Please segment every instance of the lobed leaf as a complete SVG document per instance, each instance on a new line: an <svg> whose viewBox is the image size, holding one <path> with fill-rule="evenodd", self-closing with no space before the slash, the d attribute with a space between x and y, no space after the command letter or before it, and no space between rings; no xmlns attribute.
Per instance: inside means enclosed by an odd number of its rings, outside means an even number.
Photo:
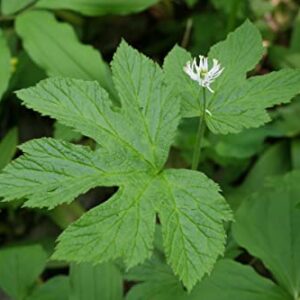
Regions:
<svg viewBox="0 0 300 300"><path fill-rule="evenodd" d="M130 47L127 43L123 41L115 54L112 64L113 77L115 85L119 93L124 112L132 120L140 125L131 129L132 131L143 130L142 132L136 132L145 145L151 152L151 159L159 169L162 168L167 158L170 146L174 140L179 118L179 114L178 99L175 95L170 87L166 87L163 82L163 73L159 66L149 59ZM131 142L133 145L134 141L132 138Z"/></svg>
<svg viewBox="0 0 300 300"><path fill-rule="evenodd" d="M157 213L160 218L167 257L173 269L189 289L206 274L210 272L217 258L224 250L225 233L222 222L231 219L230 209L219 193L219 188L203 174L194 171L174 170L162 171L180 119L179 99L174 94L172 87L166 86L164 75L159 66L122 42L112 62L113 78L121 100L121 107L113 105L106 92L98 83L73 79L57 78L48 79L31 88L17 92L18 97L22 99L24 105L52 118L95 140L101 147L95 152L87 148L52 139L44 139L32 141L22 146L23 155L5 168L0 177L0 194L7 201L24 197L26 206L51 208L59 204L71 201L79 195L96 186L118 186L119 190L105 203L89 211L67 228L59 238L58 246L53 257L70 261L98 263L120 258L124 259L127 269L149 258L152 253L156 218Z"/></svg>
<svg viewBox="0 0 300 300"><path fill-rule="evenodd" d="M254 24L247 20L233 32L229 34L225 40L218 43L211 48L208 55L211 59L215 58L219 60L224 70L222 74L215 82L213 88L221 94L228 86L235 86L246 79L247 72L252 70L258 63L262 57L264 51L261 34Z"/></svg>
<svg viewBox="0 0 300 300"><path fill-rule="evenodd" d="M84 81L80 80L61 78L51 78L41 82L35 87L23 90L17 92L17 96L22 100L26 107L30 108L49 116L56 118L59 122L72 128L76 131L80 132L93 139L99 144L108 150L114 148L130 157L129 161L138 161L141 167L152 164L145 155L149 155L149 151L140 139L136 137L134 128L139 126L135 125L134 121L127 118L116 109L112 110L112 103L109 99L108 94L101 88L97 82Z"/></svg>
<svg viewBox="0 0 300 300"><path fill-rule="evenodd" d="M5 168L0 176L0 196L4 198L4 201L10 201L16 199L27 198L25 205L31 207L45 207L52 208L63 203L68 203L72 201L79 195L86 192L92 188L101 185L112 186L122 181L123 176L129 175L136 169L131 169L130 164L124 164L124 160L115 153L114 160L111 160L111 153L107 153L103 151L92 151L88 148L49 138L43 138L25 143L20 148L25 154L14 161Z"/></svg>
<svg viewBox="0 0 300 300"><path fill-rule="evenodd" d="M271 120L265 109L273 106L277 104L286 103L290 101L294 96L300 92L300 70L285 69L277 72L273 72L267 75L252 77L240 85L231 89L227 88L225 90L215 93L210 99L207 106L212 115L207 115L207 124L213 133L219 133L223 134L240 132L245 128L258 127Z"/></svg>
<svg viewBox="0 0 300 300"><path fill-rule="evenodd" d="M246 128L251 128L258 127L271 120L268 115L266 109L275 105L288 102L296 95L300 92L300 71L288 69L261 76L250 77L250 79L246 80L247 72L254 68L263 54L262 40L258 30L255 26L248 21L232 33L228 35L227 39L217 44L211 48L209 55L211 59L216 58L224 69L222 74L215 81L212 86L215 93L206 92L207 98L207 108L210 112L206 117L207 124L209 128L213 133L220 134L237 133ZM187 51L176 46L165 59L164 68L166 80L174 89L181 98L182 113L184 117L192 117L201 116L203 103L202 88L195 82L190 79L183 71L183 66L192 58Z"/></svg>
<svg viewBox="0 0 300 300"><path fill-rule="evenodd" d="M80 262L84 261L101 263L110 260L121 258L125 260L127 267L131 267L143 261L151 255L153 244L155 225L155 212L152 206L153 197L155 197L155 191L152 187L153 179L148 177L144 176L135 177L133 181L128 181L125 187L120 187L119 191L108 201L84 214L80 219L69 226L59 238L59 243L53 258Z"/></svg>
<svg viewBox="0 0 300 300"><path fill-rule="evenodd" d="M183 170L167 170L162 173L160 192L161 194L157 208L161 223L165 249L167 259L174 271L180 278L189 290L207 273L209 274L218 256L224 253L225 233L223 221L228 221L232 219L231 210L219 192L219 187L202 173L181 169Z"/></svg>

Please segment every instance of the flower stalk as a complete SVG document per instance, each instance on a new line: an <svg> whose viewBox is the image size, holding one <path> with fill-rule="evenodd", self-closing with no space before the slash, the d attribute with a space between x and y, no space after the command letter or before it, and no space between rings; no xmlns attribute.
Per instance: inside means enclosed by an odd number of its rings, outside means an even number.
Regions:
<svg viewBox="0 0 300 300"><path fill-rule="evenodd" d="M197 170L198 168L200 158L202 143L203 143L204 135L206 127L206 90L207 89L203 88L203 99L202 116L200 116L199 121L199 123L196 137L196 141L194 147L192 163L192 170Z"/></svg>

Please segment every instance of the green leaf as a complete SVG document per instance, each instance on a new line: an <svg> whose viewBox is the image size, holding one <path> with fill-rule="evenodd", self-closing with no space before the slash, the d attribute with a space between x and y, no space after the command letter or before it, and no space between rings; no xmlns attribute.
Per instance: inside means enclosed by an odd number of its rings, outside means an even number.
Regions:
<svg viewBox="0 0 300 300"><path fill-rule="evenodd" d="M35 289L33 292L26 300L64 300L68 299L70 291L69 282L69 278L65 276L57 276L53 278L52 278L45 283Z"/></svg>
<svg viewBox="0 0 300 300"><path fill-rule="evenodd" d="M101 88L97 82L92 82L79 80L60 78L46 79L33 88L22 90L17 92L18 97L22 99L24 104L28 107L44 114L55 118L61 123L72 128L76 131L81 133L93 139L108 150L115 150L130 157L132 162L137 161L136 165L142 169L152 164L151 160L153 156L149 148L145 146L144 128L135 126L135 120L120 112L118 108L112 110L112 103L104 89Z"/></svg>
<svg viewBox="0 0 300 300"><path fill-rule="evenodd" d="M175 134L178 123L178 115L177 100L171 88L166 88L163 82L163 74L159 66L129 47L124 41L120 46L115 55L112 63L113 77L115 85L119 93L123 107L129 119L133 120L142 126L143 132L139 134L145 136L143 143L152 152L148 155L158 168L162 167L166 160L169 152L169 147L175 138ZM163 115L163 111L170 112ZM133 138L131 144L135 144Z"/></svg>
<svg viewBox="0 0 300 300"><path fill-rule="evenodd" d="M1 10L4 15L8 15L16 13L21 10L25 8L29 5L35 1L33 0L2 0L1 3Z"/></svg>
<svg viewBox="0 0 300 300"><path fill-rule="evenodd" d="M34 88L17 92L18 97L22 99L27 107L41 112L55 118L63 124L71 127L87 136L92 138L107 149L118 148L137 159L151 166L161 167L166 160L170 144L173 140L179 117L176 102L177 98L172 99L173 95L172 90L163 86L162 73L158 66L132 49L124 41L119 48L112 64L116 86L119 92L123 106L123 112L111 108L112 104L106 92L95 82L85 82L76 80L57 78L43 81ZM124 68L132 72L127 86L124 82ZM143 74L150 73L143 79L137 80L140 70ZM128 65L124 65L123 58L130 54ZM149 78L153 79L152 85ZM141 126L136 126L137 122Z"/></svg>
<svg viewBox="0 0 300 300"><path fill-rule="evenodd" d="M184 283L189 290L206 274L211 272L214 263L219 255L223 254L225 241L225 231L223 225L223 221L231 220L232 216L229 207L219 193L218 186L201 173L181 169L183 170L167 170L162 174L160 191L161 195L157 208L162 226L162 231L167 259L174 271Z"/></svg>
<svg viewBox="0 0 300 300"><path fill-rule="evenodd" d="M206 278L199 284L195 288L188 299L193 300L203 299L208 300L230 300L234 299L245 300L293 300L281 288L277 286L271 281L258 275L251 267L242 265L236 262L225 259L219 261L210 276Z"/></svg>
<svg viewBox="0 0 300 300"><path fill-rule="evenodd" d="M300 195L300 188L299 184L300 176L300 171L295 171L282 177L275 179L271 182L266 187L255 194L241 205L236 216L236 222L233 226L233 233L238 243L249 251L252 255L261 259L266 266L272 273L280 285L287 290L294 299L298 298L300 294L300 241L299 237L300 219L300 210L296 208Z"/></svg>
<svg viewBox="0 0 300 300"><path fill-rule="evenodd" d="M10 91L14 91L18 89L25 88L29 87L35 84L41 80L46 78L47 76L43 70L35 64L24 50L22 50L16 58L17 62L16 69L10 82Z"/></svg>
<svg viewBox="0 0 300 300"><path fill-rule="evenodd" d="M216 91L220 94L223 94L223 89L227 89L229 87L235 86L240 82L246 79L246 73L254 68L262 57L264 52L261 35L258 29L252 23L247 20L232 33L229 34L225 40L218 43L212 47L209 53L209 57L218 59L224 69L222 75L218 78L213 86Z"/></svg>
<svg viewBox="0 0 300 300"><path fill-rule="evenodd" d="M284 141L273 145L266 149L260 156L253 166L248 172L247 176L240 186L234 188L226 197L231 206L236 208L247 198L254 192L258 190L264 186L265 180L269 177L282 175L290 170L290 157L289 148L286 142Z"/></svg>
<svg viewBox="0 0 300 300"><path fill-rule="evenodd" d="M171 269L157 253L151 259L147 261L143 264L132 269L129 273L125 275L126 280L140 282L134 285L129 291L126 296L126 300L172 300L188 300L188 294L183 288L179 281L174 275Z"/></svg>
<svg viewBox="0 0 300 300"><path fill-rule="evenodd" d="M295 22L293 28L292 37L291 35L291 40L290 51L294 52L298 52L299 55L300 53L300 33L300 12L298 12L298 14L296 18L295 17Z"/></svg>
<svg viewBox="0 0 300 300"><path fill-rule="evenodd" d="M45 207L52 208L63 203L68 203L72 201L79 195L97 186L102 185L110 186L119 181L122 174L122 168L123 158L118 158L117 155L111 160L112 153L107 153L101 150L96 151L92 151L87 147L80 146L49 138L44 138L30 141L19 147L25 153L6 167L0 177L0 184L1 194L5 201L10 201L16 199L27 198L26 206L35 207ZM131 173L130 166L126 164L123 175Z"/></svg>
<svg viewBox="0 0 300 300"><path fill-rule="evenodd" d="M89 211L65 230L59 238L59 243L54 255L54 259L62 259L81 262L85 261L92 262L103 262L116 259L122 257L125 261L128 268L142 262L152 254L155 225L155 212L152 205L153 198L156 190L152 179L145 176L134 177L134 181L127 183L125 188L121 187L117 193L109 200L103 204Z"/></svg>
<svg viewBox="0 0 300 300"><path fill-rule="evenodd" d="M9 80L11 75L12 69L10 62L11 57L9 48L6 40L1 29L0 30L0 102L4 92L5 92L8 86Z"/></svg>
<svg viewBox="0 0 300 300"><path fill-rule="evenodd" d="M215 150L218 155L225 157L230 157L242 159L251 157L258 152L263 148L263 143L266 138L273 131L268 127L260 127L262 128L244 130L242 133L225 135L211 136L211 148Z"/></svg>
<svg viewBox="0 0 300 300"><path fill-rule="evenodd" d="M46 264L47 257L46 253L40 245L32 245L28 246L20 246L5 248L0 251L0 287L11 297L15 300L23 300L28 295L30 290L40 274L43 270Z"/></svg>
<svg viewBox="0 0 300 300"><path fill-rule="evenodd" d="M17 128L12 128L6 135L0 143L0 170L4 168L11 160L14 156L17 148L18 138L18 132Z"/></svg>
<svg viewBox="0 0 300 300"><path fill-rule="evenodd" d="M215 133L227 134L231 132L234 133L240 132L244 128L258 127L271 120L265 109L273 106L277 104L286 103L290 101L295 95L299 93L300 70L285 69L277 72L273 72L263 76L256 76L251 78L241 85L233 88L224 90L214 94L208 104L208 108L212 115L207 117L207 122L209 129Z"/></svg>
<svg viewBox="0 0 300 300"><path fill-rule="evenodd" d="M234 32L228 35L227 39L211 48L209 55L210 59L215 58L219 60L224 70L220 77L216 79L212 86L215 93L207 93L207 108L210 112L206 117L207 125L212 132L218 134L237 133L246 128L258 127L271 120L270 119L265 109L277 104L289 102L291 98L300 92L299 84L300 80L300 71L288 69L262 76L255 76L246 81L246 73L256 66L263 53L262 41L259 33L255 26L247 21ZM175 47L166 58L164 66L167 81L181 97L182 107L182 112L185 117L190 117L201 116L202 110L202 102L201 89L197 83L193 81L184 73L182 68L191 58L190 54L179 47Z"/></svg>
<svg viewBox="0 0 300 300"><path fill-rule="evenodd" d="M299 135L300 131L299 117L300 111L300 97L296 97L293 102L287 105L282 106L277 109L274 114L274 120L271 125L277 133L277 136L281 137L295 137Z"/></svg>
<svg viewBox="0 0 300 300"><path fill-rule="evenodd" d="M92 138L100 144L99 150L93 152L87 148L51 139L43 139L30 142L21 147L25 154L5 168L0 177L0 194L7 201L22 197L26 199L25 205L33 207L52 207L65 202L69 202L79 195L96 186L119 186L118 191L105 203L89 211L66 229L60 237L58 246L53 257L70 261L99 263L121 258L129 268L149 258L152 252L156 218L157 213L161 221L167 257L172 267L189 289L206 273L210 272L217 258L224 250L225 234L222 222L231 219L230 209L220 194L218 186L201 173L181 170L162 171L180 119L179 110L179 99L174 96L172 88L165 85L162 70L154 63L123 42L116 52L112 65L113 78L121 100L121 107L113 105L105 91L95 82L57 78L45 80L35 87L17 92L18 96L26 106L51 117L81 133ZM175 250L172 235L177 245Z"/></svg>
<svg viewBox="0 0 300 300"><path fill-rule="evenodd" d="M291 154L292 164L294 169L300 169L300 142L299 138L297 139L293 139L291 143Z"/></svg>
<svg viewBox="0 0 300 300"><path fill-rule="evenodd" d="M111 263L107 263L95 266L89 264L72 264L70 271L70 277L71 291L69 299L76 300L100 300L119 300L123 299L123 282L121 274L119 270Z"/></svg>
<svg viewBox="0 0 300 300"><path fill-rule="evenodd" d="M164 70L167 83L174 88L175 91L180 95L181 99L181 109L183 117L191 117L198 116L201 109L201 104L199 101L200 95L202 91L198 84L194 81L193 81L184 73L183 68L186 63L192 59L191 55L184 49L176 45L170 52L165 59L164 64Z"/></svg>
<svg viewBox="0 0 300 300"><path fill-rule="evenodd" d="M114 93L108 68L102 59L100 53L88 45L82 44L78 39L73 29L69 24L58 22L51 13L44 11L29 11L18 16L16 20L16 30L19 36L22 38L24 47L30 56L36 64L45 70L48 76L59 76L90 80L96 80L107 90Z"/></svg>
<svg viewBox="0 0 300 300"><path fill-rule="evenodd" d="M144 10L150 6L158 2L158 0L113 0L115 1L107 0L85 0L84 2L80 0L40 0L35 6L39 8L54 9L67 9L75 11L88 16L95 16L109 14L127 14Z"/></svg>

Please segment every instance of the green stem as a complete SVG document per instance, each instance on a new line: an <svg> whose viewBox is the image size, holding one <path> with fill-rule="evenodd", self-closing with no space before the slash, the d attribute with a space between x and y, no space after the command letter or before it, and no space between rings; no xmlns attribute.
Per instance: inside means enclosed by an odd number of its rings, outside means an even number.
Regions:
<svg viewBox="0 0 300 300"><path fill-rule="evenodd" d="M48 212L49 217L53 220L53 222L57 224L61 229L64 229L74 221L84 214L84 210L80 203L75 201L76 202L74 202L70 204L63 204Z"/></svg>
<svg viewBox="0 0 300 300"><path fill-rule="evenodd" d="M192 170L197 170L198 168L200 157L202 143L206 126L205 116L206 114L206 91L204 87L203 88L203 104L202 117L200 117L199 122L197 133L196 140L194 147L193 157L192 164Z"/></svg>

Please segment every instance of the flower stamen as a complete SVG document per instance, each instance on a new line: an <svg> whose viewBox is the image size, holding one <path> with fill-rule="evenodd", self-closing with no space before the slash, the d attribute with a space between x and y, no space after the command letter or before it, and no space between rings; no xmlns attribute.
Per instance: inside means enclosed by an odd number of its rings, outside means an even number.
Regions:
<svg viewBox="0 0 300 300"><path fill-rule="evenodd" d="M209 71L208 64L208 58L205 57L200 55L199 58L199 64L197 64L197 60L195 57L192 62L188 61L186 65L184 67L184 72L188 74L191 79L198 82L199 85L203 87L208 89L210 92L214 93L210 86L214 81L215 79L221 75L224 69L225 68L222 68L217 59L213 59L213 65L211 69Z"/></svg>

